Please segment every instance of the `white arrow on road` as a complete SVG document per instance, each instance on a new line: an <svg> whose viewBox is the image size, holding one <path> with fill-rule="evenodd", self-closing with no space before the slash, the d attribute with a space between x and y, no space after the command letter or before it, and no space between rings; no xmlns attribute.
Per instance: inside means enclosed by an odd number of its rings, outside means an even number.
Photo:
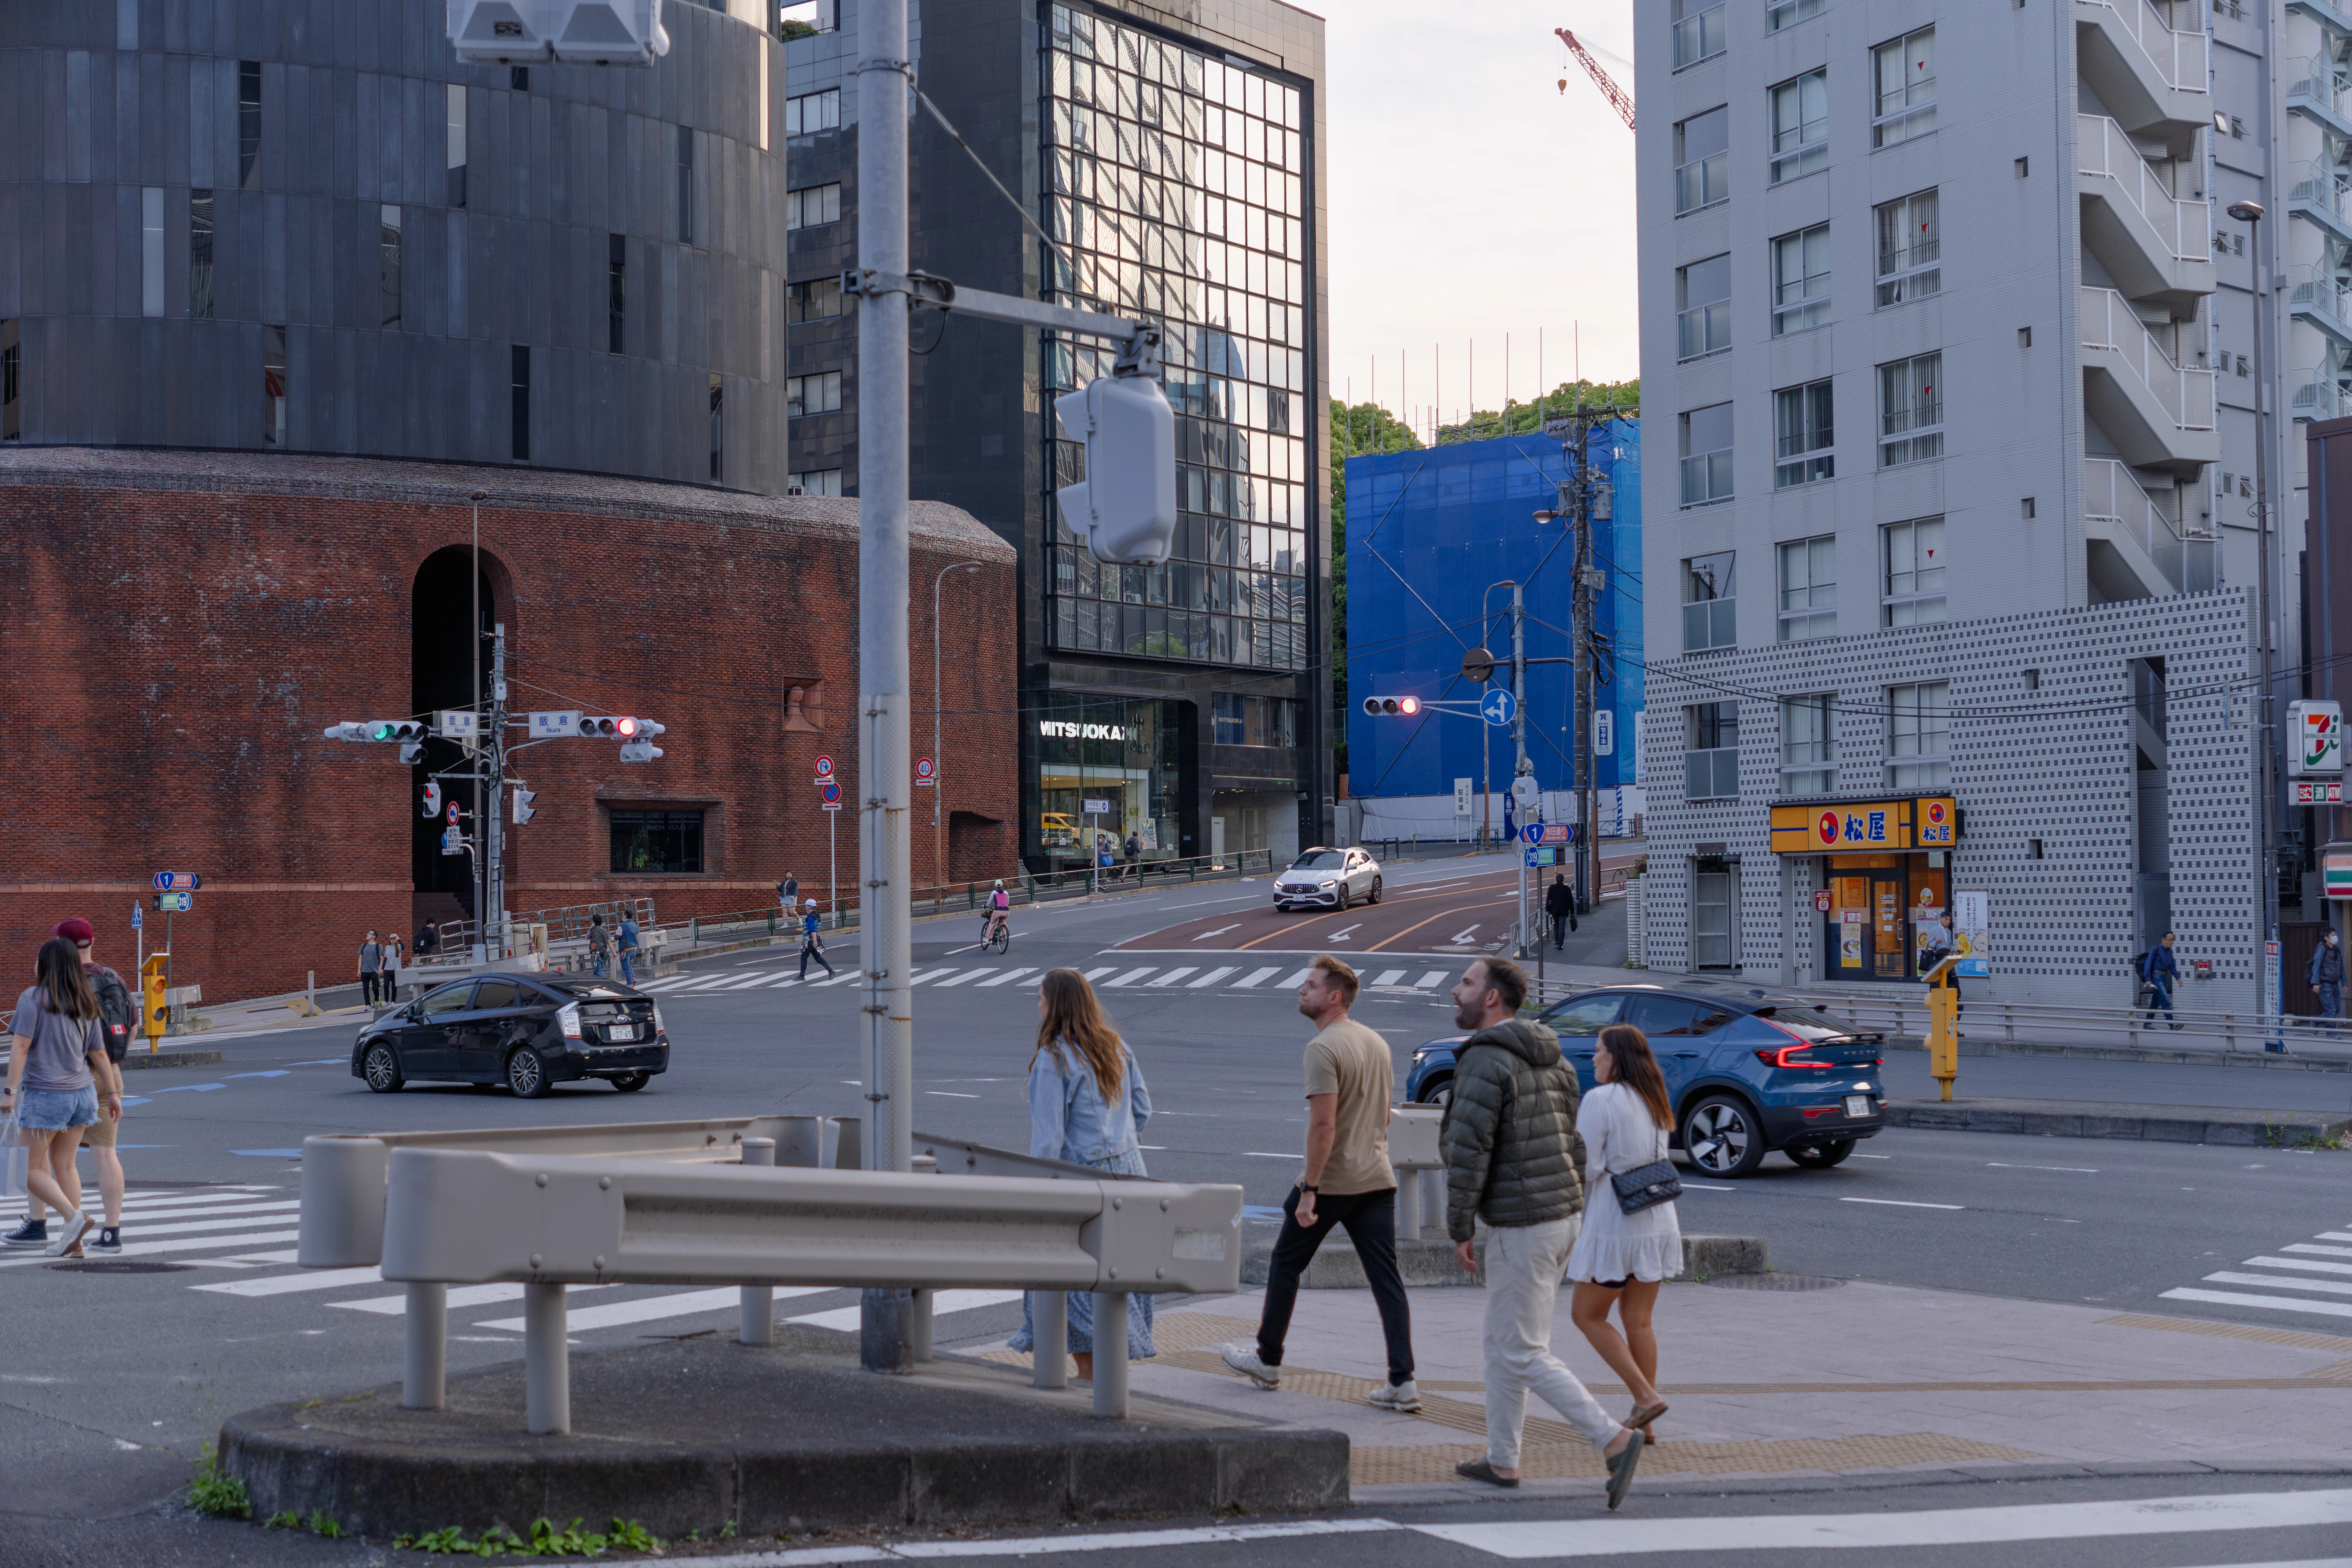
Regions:
<svg viewBox="0 0 2352 1568"><path fill-rule="evenodd" d="M1479 928L1475 924L1449 939L1449 944L1465 944L1470 942L1475 933Z"/></svg>
<svg viewBox="0 0 2352 1568"><path fill-rule="evenodd" d="M1355 931L1360 928L1360 922L1330 933L1326 940L1336 943L1345 940Z"/></svg>
<svg viewBox="0 0 2352 1568"><path fill-rule="evenodd" d="M1230 924L1225 927L1200 933L1191 940L1198 941L1223 934L1235 929L1239 929L1236 925Z"/></svg>

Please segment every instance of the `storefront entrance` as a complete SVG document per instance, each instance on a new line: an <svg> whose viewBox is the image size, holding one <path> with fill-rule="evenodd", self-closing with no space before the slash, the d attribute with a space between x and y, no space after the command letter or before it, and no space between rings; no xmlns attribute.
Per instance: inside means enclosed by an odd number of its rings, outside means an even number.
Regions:
<svg viewBox="0 0 2352 1568"><path fill-rule="evenodd" d="M1829 858L1825 864L1831 907L1823 917L1823 978L1830 980L1905 981L1916 979L1920 970L1919 955L1926 931L1947 909L1947 870L1927 865L1928 855L1922 853L1893 856Z"/></svg>

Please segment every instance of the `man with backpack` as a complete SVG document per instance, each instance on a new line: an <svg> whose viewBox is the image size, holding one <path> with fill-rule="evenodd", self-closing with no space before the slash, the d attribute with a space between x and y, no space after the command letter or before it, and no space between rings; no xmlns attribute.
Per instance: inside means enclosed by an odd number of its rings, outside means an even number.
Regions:
<svg viewBox="0 0 2352 1568"><path fill-rule="evenodd" d="M605 924L602 912L593 915L587 937L587 945L592 972L598 978L606 977L613 949L612 933Z"/></svg>
<svg viewBox="0 0 2352 1568"><path fill-rule="evenodd" d="M2140 977L2148 993L2145 1030L2153 1031L2157 1011L2163 1010L2170 1029L2177 1032L2182 1028L2172 1010L2172 991L2179 979L2179 969L2174 954L2174 933L2168 931L2143 956L2140 964Z"/></svg>
<svg viewBox="0 0 2352 1568"><path fill-rule="evenodd" d="M96 962L93 954L94 931L89 922L76 916L57 923L52 935L75 943L98 1002L106 1052L118 1075L140 1018L140 1004L132 989L117 972ZM126 1180L117 1152L119 1121L102 1115L82 1131L81 1146L92 1150L104 1210L104 1224L88 1247L90 1252L111 1255L123 1250L120 1234ZM33 1222L46 1219L41 1200L28 1194L26 1215ZM79 1206L81 1195L77 1173L66 1194Z"/></svg>
<svg viewBox="0 0 2352 1568"><path fill-rule="evenodd" d="M2336 1021L2343 1016L2344 959L2338 934L2331 925L2315 950L2306 968L2306 983L2312 985L2319 998L2321 1017Z"/></svg>
<svg viewBox="0 0 2352 1568"><path fill-rule="evenodd" d="M798 979L804 984L809 962L813 957L824 968L829 980L835 974L824 954L819 932L821 924L815 900L810 899L805 901L802 923L802 942Z"/></svg>
<svg viewBox="0 0 2352 1568"><path fill-rule="evenodd" d="M361 985L362 1005L373 1008L379 999L382 950L377 932L371 929L358 951L358 978Z"/></svg>

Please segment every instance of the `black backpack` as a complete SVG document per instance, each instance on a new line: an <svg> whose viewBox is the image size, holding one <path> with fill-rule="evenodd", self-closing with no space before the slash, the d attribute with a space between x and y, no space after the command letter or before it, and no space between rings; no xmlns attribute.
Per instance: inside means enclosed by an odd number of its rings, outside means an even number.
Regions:
<svg viewBox="0 0 2352 1568"><path fill-rule="evenodd" d="M99 967L91 977L104 1030L106 1049L110 1061L119 1065L123 1061L131 1037L140 1030L140 1005L121 977L110 968Z"/></svg>

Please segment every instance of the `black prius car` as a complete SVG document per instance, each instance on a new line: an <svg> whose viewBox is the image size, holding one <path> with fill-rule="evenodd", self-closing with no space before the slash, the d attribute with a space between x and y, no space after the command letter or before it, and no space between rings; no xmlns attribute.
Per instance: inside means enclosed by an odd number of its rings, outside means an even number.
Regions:
<svg viewBox="0 0 2352 1568"><path fill-rule="evenodd" d="M669 1045L656 1003L627 985L588 975L492 973L450 982L363 1026L352 1049L352 1071L376 1093L395 1093L413 1079L504 1085L520 1099L543 1098L558 1081L602 1078L625 1093L640 1089L668 1066Z"/></svg>

